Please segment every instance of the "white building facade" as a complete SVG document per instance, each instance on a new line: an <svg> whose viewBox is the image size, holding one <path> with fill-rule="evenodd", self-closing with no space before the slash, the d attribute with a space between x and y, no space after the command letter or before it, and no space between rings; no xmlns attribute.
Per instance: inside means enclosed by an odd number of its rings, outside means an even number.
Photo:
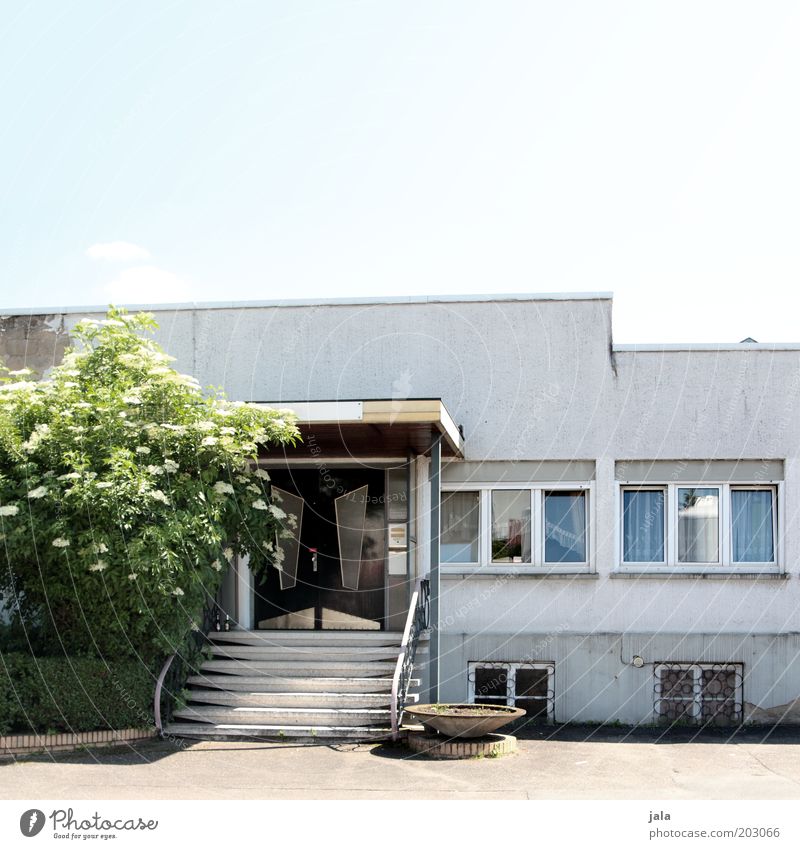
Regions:
<svg viewBox="0 0 800 849"><path fill-rule="evenodd" d="M759 344L634 346L613 344L610 295L583 294L158 306L158 342L203 384L222 387L229 398L293 409L300 418L303 441L295 450L262 458L283 498L302 499L302 532L286 553L290 567L262 588L254 588L244 563L231 574L220 602L240 629L401 630L416 579L429 578L434 610L428 656L420 665L431 699L518 704L543 722L695 723L797 722L800 714L800 346ZM87 312L67 310L14 318L17 326L34 317L41 350Z"/></svg>

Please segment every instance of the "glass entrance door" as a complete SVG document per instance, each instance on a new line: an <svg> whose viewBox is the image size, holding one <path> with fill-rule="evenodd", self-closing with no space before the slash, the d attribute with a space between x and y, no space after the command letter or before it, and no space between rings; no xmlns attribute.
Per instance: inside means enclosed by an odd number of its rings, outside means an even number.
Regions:
<svg viewBox="0 0 800 849"><path fill-rule="evenodd" d="M270 470L272 485L289 494L284 500L293 505L291 511L296 515L302 498L302 512L292 539L283 542L284 563L268 569L265 581L255 587L255 625L262 629L378 630L384 626L384 581L386 542L385 496L385 474L383 470L327 469Z"/></svg>

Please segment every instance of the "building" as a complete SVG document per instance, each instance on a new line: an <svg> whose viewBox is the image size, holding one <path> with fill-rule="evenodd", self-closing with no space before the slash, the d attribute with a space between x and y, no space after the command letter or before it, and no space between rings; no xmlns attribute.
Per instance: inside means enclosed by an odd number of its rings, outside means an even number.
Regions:
<svg viewBox="0 0 800 849"><path fill-rule="evenodd" d="M158 306L159 342L203 385L223 386L229 398L294 409L300 417L303 440L295 449L261 458L289 511L301 517L299 537L283 545L283 562L262 588L253 587L245 564L234 565L219 601L235 629L216 638L223 648L205 683L226 690L204 718L219 730L233 704L243 705L250 727L301 728L295 709L308 711L304 728L387 728L387 697L416 580L429 580L431 627L417 657L411 688L422 700L515 702L543 722L664 722L800 722L800 345L745 343L722 345L614 345L609 294L576 294L272 302ZM70 326L89 311L72 309L47 313L22 312L1 318L0 354L10 366L46 367L60 356ZM262 704L270 723L248 713L243 694L264 673L282 678ZM214 674L247 660L251 674L234 699ZM325 696L315 701L297 694L303 686ZM377 664L363 676L354 664Z"/></svg>

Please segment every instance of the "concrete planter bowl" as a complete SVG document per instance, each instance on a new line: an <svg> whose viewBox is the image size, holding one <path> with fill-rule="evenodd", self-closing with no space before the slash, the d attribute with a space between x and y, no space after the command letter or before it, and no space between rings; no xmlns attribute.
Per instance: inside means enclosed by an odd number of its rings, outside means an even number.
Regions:
<svg viewBox="0 0 800 849"><path fill-rule="evenodd" d="M427 704L405 709L405 713L412 716L430 730L434 730L450 738L476 738L490 734L505 725L525 715L524 709L500 705L472 704Z"/></svg>

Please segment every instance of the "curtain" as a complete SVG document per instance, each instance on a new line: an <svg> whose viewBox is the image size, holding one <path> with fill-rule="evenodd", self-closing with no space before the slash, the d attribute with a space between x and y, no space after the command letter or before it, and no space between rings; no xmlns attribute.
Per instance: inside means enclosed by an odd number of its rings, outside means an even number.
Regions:
<svg viewBox="0 0 800 849"><path fill-rule="evenodd" d="M550 563L566 562L573 563L586 561L585 531L586 527L585 493L572 491L546 493L545 499L545 562Z"/></svg>
<svg viewBox="0 0 800 849"><path fill-rule="evenodd" d="M737 490L731 489L733 562L756 562L765 563L774 561L773 518L773 490Z"/></svg>
<svg viewBox="0 0 800 849"><path fill-rule="evenodd" d="M664 518L664 492L660 490L625 490L623 494L623 561L628 562L665 562Z"/></svg>

